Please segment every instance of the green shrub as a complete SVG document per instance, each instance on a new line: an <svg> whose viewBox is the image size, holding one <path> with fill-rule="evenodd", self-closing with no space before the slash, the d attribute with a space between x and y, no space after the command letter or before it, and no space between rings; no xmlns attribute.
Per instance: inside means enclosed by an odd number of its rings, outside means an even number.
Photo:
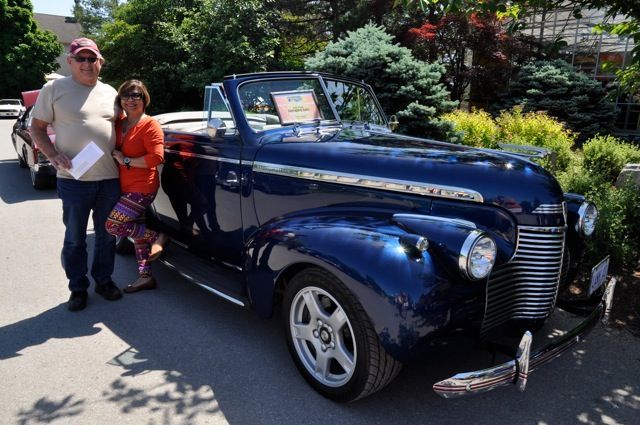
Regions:
<svg viewBox="0 0 640 425"><path fill-rule="evenodd" d="M441 119L454 123L454 131L461 133L461 143L469 146L491 148L498 148L498 136L499 130L491 115L485 111L476 109L471 112L456 110L450 113L442 115Z"/></svg>
<svg viewBox="0 0 640 425"><path fill-rule="evenodd" d="M562 188L564 192L569 192L573 193L584 194L602 186L610 186L610 184L599 176L586 172L583 165L583 157L577 153L574 157L575 159L565 170L557 172L555 176Z"/></svg>
<svg viewBox="0 0 640 425"><path fill-rule="evenodd" d="M564 127L564 125L545 113L539 112L533 112L523 113L522 107L516 107L510 111L502 111L496 119L499 129L498 138L505 143L535 146L551 150L556 155L537 161L553 173L567 169L574 159L574 155L571 149L575 140L575 134Z"/></svg>
<svg viewBox="0 0 640 425"><path fill-rule="evenodd" d="M564 191L583 194L590 201L595 203L599 211L598 225L588 248L586 263L594 263L608 254L611 258L612 267L635 265L640 251L640 192L637 187L630 184L622 188L617 188L612 185L610 179L604 178L602 174L588 171L580 156L576 155L577 159L566 170L555 175Z"/></svg>
<svg viewBox="0 0 640 425"><path fill-rule="evenodd" d="M610 255L611 265L615 267L626 266L635 266L640 252L640 192L637 187L632 184L627 184L621 188L617 188L609 184L600 186L591 191L586 193L587 198L596 204L599 210L598 224L592 242L589 246L588 253L593 260L603 257L605 253Z"/></svg>
<svg viewBox="0 0 640 425"><path fill-rule="evenodd" d="M614 182L625 164L640 162L640 149L633 145L626 143L612 136L607 135L603 136L598 135L586 142L583 147L584 157L584 167L588 173L597 174L610 183Z"/></svg>
<svg viewBox="0 0 640 425"><path fill-rule="evenodd" d="M596 136L583 145L584 152L571 150L576 135L550 116L543 113L524 113L520 107L510 111L503 111L495 121L484 111L467 112L458 110L440 117L454 124L454 128L465 145L494 148L500 142L541 147L552 150L556 155L555 161L548 158L535 160L553 173L564 191L583 194L599 208L598 228L588 244L585 264L592 264L609 254L613 268L635 265L640 251L640 190L631 184L618 189L612 185L625 163L640 162L640 149L610 136Z"/></svg>

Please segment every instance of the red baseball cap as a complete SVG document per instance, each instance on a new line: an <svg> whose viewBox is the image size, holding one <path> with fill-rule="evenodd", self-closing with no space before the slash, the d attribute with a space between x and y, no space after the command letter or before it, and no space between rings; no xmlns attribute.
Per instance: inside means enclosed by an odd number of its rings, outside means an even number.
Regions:
<svg viewBox="0 0 640 425"><path fill-rule="evenodd" d="M74 55L81 51L86 50L91 52L95 54L99 58L103 58L98 47L94 41L90 39L86 38L79 38L74 40L73 40L70 46L69 51L70 55Z"/></svg>

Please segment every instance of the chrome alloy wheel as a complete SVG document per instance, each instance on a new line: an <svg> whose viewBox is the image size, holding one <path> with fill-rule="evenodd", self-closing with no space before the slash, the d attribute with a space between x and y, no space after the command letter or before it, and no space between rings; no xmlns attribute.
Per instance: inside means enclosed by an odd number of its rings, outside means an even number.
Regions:
<svg viewBox="0 0 640 425"><path fill-rule="evenodd" d="M326 291L317 287L309 286L300 290L295 296L291 304L289 326L294 347L300 360L309 373L320 383L329 387L339 387L345 385L351 378L355 370L357 353L352 326L342 306Z"/></svg>

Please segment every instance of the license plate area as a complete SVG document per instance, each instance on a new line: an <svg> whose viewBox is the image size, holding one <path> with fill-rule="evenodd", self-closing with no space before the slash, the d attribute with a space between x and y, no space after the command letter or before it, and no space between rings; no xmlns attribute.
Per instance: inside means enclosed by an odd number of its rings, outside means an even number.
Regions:
<svg viewBox="0 0 640 425"><path fill-rule="evenodd" d="M609 261L609 256L607 256L596 265L592 269L589 288L588 292L588 296L590 296L596 291L600 288L606 279L608 273Z"/></svg>

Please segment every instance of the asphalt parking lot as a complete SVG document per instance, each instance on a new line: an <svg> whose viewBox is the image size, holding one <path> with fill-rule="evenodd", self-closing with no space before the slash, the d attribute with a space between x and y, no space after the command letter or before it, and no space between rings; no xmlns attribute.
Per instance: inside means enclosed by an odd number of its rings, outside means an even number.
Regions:
<svg viewBox="0 0 640 425"><path fill-rule="evenodd" d="M118 302L108 302L92 293L86 311L69 313L65 305L68 293L60 259L63 231L60 203L54 190L36 191L31 187L28 170L19 168L10 138L12 119L0 120L0 290L0 424L368 424L640 424L640 340L626 332L599 327L574 350L532 374L524 394L511 387L464 399L445 400L432 393L431 384L453 373L468 370L471 351L430 356L424 363L407 366L390 386L369 398L347 405L338 405L319 396L306 384L290 361L279 319L266 320L226 302L193 285L160 264L154 264L154 273L159 283L158 290L128 295ZM132 257L118 257L114 280L122 286L135 278L135 265ZM558 333L555 321L547 333Z"/></svg>

